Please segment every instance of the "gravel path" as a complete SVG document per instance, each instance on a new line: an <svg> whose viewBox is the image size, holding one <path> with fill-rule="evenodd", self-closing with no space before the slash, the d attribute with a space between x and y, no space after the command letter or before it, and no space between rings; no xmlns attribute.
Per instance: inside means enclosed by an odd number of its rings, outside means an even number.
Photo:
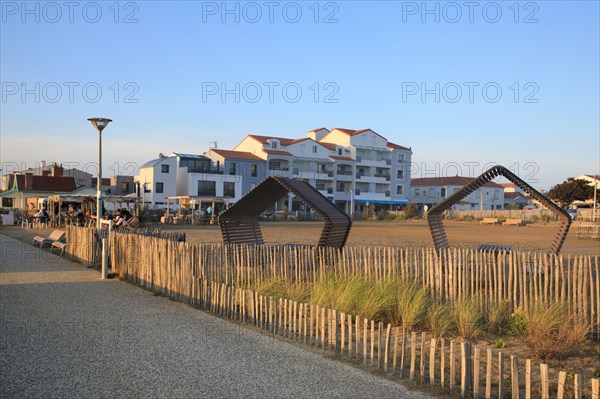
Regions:
<svg viewBox="0 0 600 399"><path fill-rule="evenodd" d="M74 397L97 398L113 397L192 398L276 398L286 397L303 398L326 397L355 398L378 397L427 398L425 394L408 390L402 386L294 346L268 337L119 281L101 281L99 273L0 234L0 397Z"/></svg>

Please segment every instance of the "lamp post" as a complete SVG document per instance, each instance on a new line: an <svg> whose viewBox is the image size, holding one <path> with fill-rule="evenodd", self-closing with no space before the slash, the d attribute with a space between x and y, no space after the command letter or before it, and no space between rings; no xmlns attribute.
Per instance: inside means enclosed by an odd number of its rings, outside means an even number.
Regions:
<svg viewBox="0 0 600 399"><path fill-rule="evenodd" d="M97 205L96 215L97 219L96 223L97 227L97 232L99 245L101 245L102 239L102 227L101 223L102 215L102 137L102 132L109 122L113 122L111 119L103 118L88 118L92 125L97 129L98 133L98 164L97 187Z"/></svg>

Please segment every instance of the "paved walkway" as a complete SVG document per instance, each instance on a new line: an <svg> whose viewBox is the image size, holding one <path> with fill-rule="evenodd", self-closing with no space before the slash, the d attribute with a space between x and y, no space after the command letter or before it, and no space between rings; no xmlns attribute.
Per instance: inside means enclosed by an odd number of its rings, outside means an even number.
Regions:
<svg viewBox="0 0 600 399"><path fill-rule="evenodd" d="M101 281L99 273L0 234L0 397L74 397L97 398L115 397L190 398L278 398L283 397L306 398L325 397L356 398L379 397L427 398L425 394L409 391L402 386L283 342L265 336L125 283L113 280Z"/></svg>

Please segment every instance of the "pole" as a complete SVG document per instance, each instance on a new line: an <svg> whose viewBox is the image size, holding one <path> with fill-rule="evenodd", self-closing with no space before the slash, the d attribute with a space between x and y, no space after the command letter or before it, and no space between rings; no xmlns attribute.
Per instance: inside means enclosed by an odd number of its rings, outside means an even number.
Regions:
<svg viewBox="0 0 600 399"><path fill-rule="evenodd" d="M106 249L107 241L108 240L103 238L102 240L101 238L102 248L102 280L106 280L108 278L107 274L108 264L108 256Z"/></svg>
<svg viewBox="0 0 600 399"><path fill-rule="evenodd" d="M99 131L98 142L98 168L97 191L97 227L98 243L100 244L102 236L102 227L101 223L102 215L102 146L101 131Z"/></svg>
<svg viewBox="0 0 600 399"><path fill-rule="evenodd" d="M597 200L598 182L598 180L596 179L594 184L593 211L593 222L597 221L596 220L596 216Z"/></svg>

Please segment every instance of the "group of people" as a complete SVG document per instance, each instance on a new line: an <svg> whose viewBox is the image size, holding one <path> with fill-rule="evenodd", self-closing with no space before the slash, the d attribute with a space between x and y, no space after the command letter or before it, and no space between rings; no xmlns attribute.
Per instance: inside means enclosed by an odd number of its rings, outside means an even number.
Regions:
<svg viewBox="0 0 600 399"><path fill-rule="evenodd" d="M124 227L127 225L127 221L131 219L134 216L126 209L117 209L116 211L116 215L113 221L114 221L114 227L116 228L120 227Z"/></svg>

